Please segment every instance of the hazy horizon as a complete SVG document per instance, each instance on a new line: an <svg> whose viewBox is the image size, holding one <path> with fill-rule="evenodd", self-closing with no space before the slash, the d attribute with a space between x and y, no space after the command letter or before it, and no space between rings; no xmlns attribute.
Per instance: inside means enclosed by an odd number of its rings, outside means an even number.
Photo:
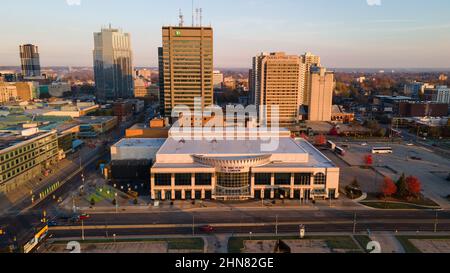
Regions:
<svg viewBox="0 0 450 273"><path fill-rule="evenodd" d="M251 66L251 57L261 52L283 51L289 54L300 54L309 51L321 56L323 65L331 68L356 69L448 69L450 65L450 20L448 16L450 2L437 0L424 1L418 0L405 1L401 0L345 0L337 1L319 0L315 1L305 0L243 0L217 1L195 0L195 7L203 7L203 23L214 27L215 67L226 69L245 69ZM161 45L161 26L178 24L178 13L181 8L185 17L185 25L191 25L191 0L150 1L146 0L40 0L8 0L1 4L7 12L0 20L3 26L3 40L0 46L0 66L19 66L19 44L31 43L39 46L42 66L92 66L93 34L109 24L131 34L131 39L135 66L157 67L157 47Z"/></svg>

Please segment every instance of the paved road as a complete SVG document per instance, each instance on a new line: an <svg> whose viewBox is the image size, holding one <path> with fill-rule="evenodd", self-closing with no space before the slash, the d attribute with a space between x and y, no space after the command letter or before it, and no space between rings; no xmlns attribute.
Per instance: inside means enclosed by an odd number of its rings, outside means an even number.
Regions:
<svg viewBox="0 0 450 273"><path fill-rule="evenodd" d="M284 210L256 211L243 211L237 210L235 211L217 213L213 212L199 212L189 213L185 212L129 214L106 214L94 215L89 219L83 222L85 236L107 236L112 234L123 235L191 235L194 225L194 234L201 234L200 227L207 224L215 227L215 234L230 234L235 233L246 234L250 232L254 234L263 233L275 233L276 229L280 233L286 233L297 232L299 224L305 224L309 232L353 232L354 226L356 232L376 231L405 232L433 232L435 225L435 212L429 211L417 211L413 213L405 211L358 211L356 215L356 227L354 223L354 211L288 211ZM81 226L77 225L69 230L65 227L57 227L50 232L57 238L81 236ZM450 211L440 211L438 215L437 231L450 231Z"/></svg>

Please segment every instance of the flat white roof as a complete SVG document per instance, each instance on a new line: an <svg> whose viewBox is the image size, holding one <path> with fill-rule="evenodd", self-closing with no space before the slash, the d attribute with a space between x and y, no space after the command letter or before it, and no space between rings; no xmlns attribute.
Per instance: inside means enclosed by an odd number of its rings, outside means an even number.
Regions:
<svg viewBox="0 0 450 273"><path fill-rule="evenodd" d="M124 147L144 147L157 148L161 147L164 143L166 139L156 138L152 139L148 138L125 138L120 140L120 141L113 145L113 147L119 147L117 148Z"/></svg>
<svg viewBox="0 0 450 273"><path fill-rule="evenodd" d="M203 156L211 158L226 159L240 159L244 157L249 157L263 155L271 155L272 163L263 167L309 167L332 168L336 167L332 162L311 144L303 139L293 139L289 137L280 137L278 146L272 151L265 151L262 147L270 142L267 140L219 140L212 141L204 139L200 140L181 140L169 137L157 153L155 167L162 168L167 164L175 168L177 165L185 167L189 164L194 164L193 156Z"/></svg>

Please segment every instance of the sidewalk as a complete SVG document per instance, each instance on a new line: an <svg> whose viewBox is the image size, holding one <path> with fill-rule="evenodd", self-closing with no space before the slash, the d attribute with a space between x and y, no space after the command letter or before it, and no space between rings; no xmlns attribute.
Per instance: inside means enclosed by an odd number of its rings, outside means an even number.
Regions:
<svg viewBox="0 0 450 273"><path fill-rule="evenodd" d="M260 201L249 201L238 203L230 203L215 201L196 201L194 205L189 201L175 201L172 206L168 200L161 203L158 208L151 204L139 205L122 205L118 207L118 212L137 213L155 213L181 211L210 211L208 210L219 211L246 210L291 210L295 209L300 210L308 210L312 211L325 210L346 210L350 209L355 210L368 210L368 208L364 206L347 199L348 200L333 200L330 207L329 201L319 201L314 204L312 202L302 203L292 200L284 200L286 201L276 200L276 204L272 204L269 200L263 203ZM84 204L79 205L78 209L83 212L94 214L117 213L116 207L111 204L110 206L100 206L96 205L91 208L87 202ZM72 209L72 204L66 200L64 201L61 207L67 210Z"/></svg>
<svg viewBox="0 0 450 273"><path fill-rule="evenodd" d="M52 168L52 173L47 177L38 177L25 183L15 191L7 194L8 195L0 197L0 211L4 214L14 212L18 213L24 209L26 209L28 205L31 205L31 196L35 195L35 203L41 201L39 198L39 194L53 184L57 182L63 182L68 177L78 171L80 167L80 158L73 154L66 159L64 159ZM94 149L94 150L85 146L81 151L81 161L84 167L86 167L86 163L98 156L98 148Z"/></svg>

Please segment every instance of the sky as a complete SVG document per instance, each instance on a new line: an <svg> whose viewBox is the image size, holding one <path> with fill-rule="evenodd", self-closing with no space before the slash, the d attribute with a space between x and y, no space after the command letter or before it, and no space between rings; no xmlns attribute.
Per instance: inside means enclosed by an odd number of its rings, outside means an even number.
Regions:
<svg viewBox="0 0 450 273"><path fill-rule="evenodd" d="M195 0L194 6L203 8L203 24L212 26L214 30L214 63L216 68L248 68L251 64L251 58L261 52L283 51L289 54L301 54L308 51L321 56L323 65L332 68L450 68L450 1L446 0ZM178 24L179 8L185 14L185 25L191 25L192 0L2 0L0 23L1 27L0 66L19 65L19 44L32 43L39 46L42 66L92 66L93 34L109 24L131 34L135 66L157 66L157 47L161 45L161 26Z"/></svg>

